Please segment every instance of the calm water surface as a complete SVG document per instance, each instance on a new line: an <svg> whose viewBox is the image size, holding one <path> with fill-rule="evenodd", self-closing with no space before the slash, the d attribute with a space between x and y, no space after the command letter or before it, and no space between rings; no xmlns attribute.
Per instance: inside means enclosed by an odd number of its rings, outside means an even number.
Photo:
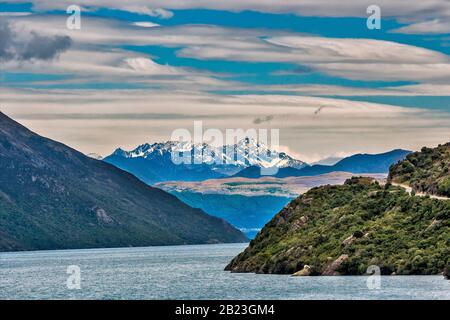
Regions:
<svg viewBox="0 0 450 320"><path fill-rule="evenodd" d="M366 283L367 277L296 277L277 275L233 274L222 270L233 257L244 249L247 244L226 244L224 245L211 245L77 250L0 253L0 299L450 299L450 283L441 276L397 276L381 277L381 289L369 290ZM71 265L78 265L81 270L81 290L69 290L66 285L68 276L66 268Z"/></svg>

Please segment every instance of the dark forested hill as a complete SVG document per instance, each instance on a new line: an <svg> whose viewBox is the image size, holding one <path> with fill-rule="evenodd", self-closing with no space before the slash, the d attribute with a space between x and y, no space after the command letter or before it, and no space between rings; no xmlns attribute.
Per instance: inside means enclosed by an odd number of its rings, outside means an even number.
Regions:
<svg viewBox="0 0 450 320"><path fill-rule="evenodd" d="M107 163L90 158L62 144L40 136L30 131L0 112L0 251L105 247L189 244L224 242L239 242L247 240L244 235L225 221L208 215L200 210L192 208L162 190L150 187L130 174Z"/></svg>

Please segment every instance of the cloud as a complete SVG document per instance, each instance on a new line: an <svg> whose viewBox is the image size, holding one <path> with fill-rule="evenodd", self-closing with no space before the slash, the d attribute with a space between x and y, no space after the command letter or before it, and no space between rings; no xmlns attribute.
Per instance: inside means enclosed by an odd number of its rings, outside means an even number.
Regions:
<svg viewBox="0 0 450 320"><path fill-rule="evenodd" d="M450 84L428 83L421 83L423 84L406 85L400 86L376 88L354 87L347 87L332 85L309 84L275 85L255 86L253 89L265 90L267 92L271 91L276 92L285 92L291 94L319 96L434 96L450 96Z"/></svg>
<svg viewBox="0 0 450 320"><path fill-rule="evenodd" d="M437 34L450 33L450 17L446 18L440 20L439 18L427 21L415 23L392 31L396 33L415 34Z"/></svg>
<svg viewBox="0 0 450 320"><path fill-rule="evenodd" d="M375 4L374 0L348 0L344 2L340 0L303 0L299 1L285 0L242 0L238 1L222 0L128 0L125 5L122 0L79 0L77 4L97 8L114 8L161 18L169 18L174 14L167 10L200 9L223 10L237 12L249 10L267 13L274 13L295 14L301 16L339 17L367 17L367 8L374 4L380 7L383 18L395 18L398 22L411 25L397 29L395 32L417 34L450 33L450 2L446 0L435 0L417 1L406 4L404 0L377 0ZM48 0L36 0L32 2L35 8L42 10L60 9L65 10L72 0L62 0L58 1Z"/></svg>
<svg viewBox="0 0 450 320"><path fill-rule="evenodd" d="M4 21L0 20L0 61L3 60L8 60L12 58L14 54L11 49L11 45L13 40L13 36L8 24Z"/></svg>
<svg viewBox="0 0 450 320"><path fill-rule="evenodd" d="M0 62L15 60L20 61L43 60L50 60L54 59L69 48L72 44L72 39L68 36L61 36L57 35L53 36L49 36L41 35L35 31L31 31L27 34L23 34L15 31L10 25L9 21L0 20Z"/></svg>
<svg viewBox="0 0 450 320"><path fill-rule="evenodd" d="M389 41L366 39L353 39L314 37L302 35L268 35L263 41L259 41L249 34L246 40L244 32L241 43L233 39L230 44L225 41L214 43L206 43L195 45L188 45L178 52L180 56L195 58L199 59L244 61L251 62L286 62L293 63L326 73L335 76L358 80L376 80L445 81L450 82L450 58L446 55L439 52L418 47Z"/></svg>
<svg viewBox="0 0 450 320"><path fill-rule="evenodd" d="M0 12L0 17L4 16L7 17L13 17L26 16L32 14L31 12L10 12L2 11L4 12Z"/></svg>
<svg viewBox="0 0 450 320"><path fill-rule="evenodd" d="M40 59L41 60L50 60L58 56L62 52L66 51L70 47L72 42L69 36L56 36L52 37L40 36L37 32L32 32L30 40L24 46L23 51L19 51L19 58L22 60Z"/></svg>
<svg viewBox="0 0 450 320"><path fill-rule="evenodd" d="M448 84L450 81L450 62L443 62L431 61L428 63L399 63L395 64L386 62L387 63L338 63L314 64L317 69L334 76L357 80L375 80L396 81L400 80L407 81L420 81L434 83Z"/></svg>
<svg viewBox="0 0 450 320"><path fill-rule="evenodd" d="M366 39L332 38L291 35L287 36L280 36L270 37L266 39L267 42L290 51L297 56L297 61L329 63L370 62L388 62L394 64L399 62L404 63L427 63L431 61L438 62L448 62L449 60L446 55L430 50L389 41Z"/></svg>
<svg viewBox="0 0 450 320"><path fill-rule="evenodd" d="M56 73L72 74L71 78L64 80L59 80L54 84L59 85L78 83L93 84L104 82L156 86L162 88L193 90L211 90L224 89L229 85L233 86L233 81L226 81L218 79L216 75L210 72L188 68L176 67L157 63L150 56L116 48L122 45L144 45L149 43L150 30L160 28L136 28L128 23L83 17L82 30L70 30L60 27L65 25L65 17L55 15L44 18L38 17L24 17L14 19L14 26L24 34L30 34L35 30L40 30L40 35L54 39L56 31L72 39L73 43L71 49L61 54L57 60L40 60L38 64L33 61L23 61L9 60L2 65L2 70L11 72ZM169 40L175 30L163 31L160 37L155 36L155 41L162 41ZM175 39L182 39L182 35ZM6 31L11 31L10 27Z"/></svg>
<svg viewBox="0 0 450 320"><path fill-rule="evenodd" d="M217 114L213 115L185 114L177 113L173 114L169 113L50 113L33 113L31 114L18 114L17 117L26 120L44 120L46 121L59 120L125 120L129 121L144 120L164 121L171 120L181 120L190 119L195 120L200 118L205 119L211 119L216 117L227 118L232 118L232 115Z"/></svg>
<svg viewBox="0 0 450 320"><path fill-rule="evenodd" d="M161 25L151 22L134 22L133 24L137 26L146 28L157 27Z"/></svg>
<svg viewBox="0 0 450 320"><path fill-rule="evenodd" d="M146 15L163 19L168 19L172 17L173 17L173 13L167 10L160 8L158 8L154 9L148 6L142 5L127 5L125 6L120 6L117 8L122 10L136 13Z"/></svg>
<svg viewBox="0 0 450 320"><path fill-rule="evenodd" d="M64 31L78 44L87 46L104 45L153 45L169 47L182 47L177 52L178 56L204 60L222 60L252 62L280 62L298 64L300 72L319 71L335 76L359 80L402 80L450 83L450 57L440 52L414 46L388 41L369 39L328 38L274 30L243 29L201 25L190 25L150 28L136 28L128 23L83 17L83 32ZM16 23L23 28L33 28L52 35L64 21L59 17L48 17L48 20L30 16L16 19Z"/></svg>
<svg viewBox="0 0 450 320"><path fill-rule="evenodd" d="M306 158L321 158L329 154L363 152L379 152L399 147L411 149L443 142L441 138L450 136L450 114L370 103L333 99L272 95L223 96L204 93L209 90L283 90L305 94L340 95L443 95L450 91L450 61L447 55L415 46L371 39L328 38L272 29L244 29L203 25L159 26L151 22L137 22L103 19L82 15L82 30L65 29L66 15L48 14L39 15L16 16L4 27L0 26L0 55L2 71L70 74L70 80L56 80L53 84L110 82L153 85L157 90L107 90L52 90L24 90L0 89L3 110L16 117L37 132L67 143L83 151L107 154L117 146L132 147L143 142L167 140L173 129L181 127L192 128L192 120L205 120L205 126L217 128L258 126L281 129L281 143ZM318 85L253 85L234 82L210 72L161 64L153 56L120 49L128 45L177 48L176 56L205 60L221 60L251 62L285 62L299 66L293 73L323 72L335 76L359 80L411 80L425 83L409 86L386 88L352 88ZM194 1L131 0L127 1L80 0L78 5L93 8L115 8L157 18L171 18L171 10L197 8L237 11L250 9L265 12L318 16L365 17L367 5L373 2L364 0L294 1L290 0ZM396 32L419 33L428 30L437 33L446 28L445 22L450 13L448 0L431 0L405 5L403 0L378 0L383 17L391 17L408 24ZM72 1L33 0L34 10L65 9Z"/></svg>
<svg viewBox="0 0 450 320"><path fill-rule="evenodd" d="M135 58L128 58L124 59L124 62L127 67L137 72L147 74L171 75L181 74L181 71L174 68L168 66L164 66L156 63L150 59L141 57Z"/></svg>
<svg viewBox="0 0 450 320"><path fill-rule="evenodd" d="M261 12L297 14L303 16L353 17L367 17L366 11L367 7L374 4L374 0L348 0L344 2L340 0L304 0L300 1L284 0L242 0L238 1L220 0L127 0L125 6L123 0L78 0L78 4L93 7L104 7L108 8L113 7L119 8L128 7L146 7L172 9L197 9L201 8L206 9L236 11L252 10ZM376 4L381 7L383 16L390 17L399 17L405 20L415 20L424 19L450 15L450 3L446 0L436 0L416 1L412 3L405 4L405 0L377 0ZM36 0L32 2L36 8L45 10L57 8L65 8L70 4L72 0L62 0L58 1L50 0Z"/></svg>
<svg viewBox="0 0 450 320"><path fill-rule="evenodd" d="M276 116L272 121L259 125L265 128L280 129L280 145L290 146L290 153L298 153L305 159L320 159L331 154L364 152L375 153L397 148L416 150L425 145L430 146L445 142L446 137L450 136L450 114L417 109L411 109L379 104L326 98L271 95L223 96L173 91L127 90L108 91L107 96L103 91L89 90L51 90L45 91L0 89L1 110L41 134L68 144L84 152L95 152L101 154L110 154L118 145L130 149L141 143L168 140L175 129L183 127L193 131L193 120L202 120L205 128L216 128L220 130L240 128L247 129L254 127L253 120L263 114ZM324 105L328 106L321 111L320 117L314 116L314 111Z"/></svg>

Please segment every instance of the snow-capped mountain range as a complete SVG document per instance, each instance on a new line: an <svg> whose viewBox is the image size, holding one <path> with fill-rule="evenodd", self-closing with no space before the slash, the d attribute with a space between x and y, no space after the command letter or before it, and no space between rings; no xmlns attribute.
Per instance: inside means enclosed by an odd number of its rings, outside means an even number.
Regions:
<svg viewBox="0 0 450 320"><path fill-rule="evenodd" d="M244 168L250 166L255 166L267 168L274 167L290 167L300 169L308 165L305 162L295 159L284 153L279 153L270 149L264 144L250 138L246 138L233 145L229 145L221 147L215 147L205 143L201 144L195 144L188 142L182 142L168 141L163 143L145 144L139 146L135 149L127 152L119 148L114 153L127 158L131 158L142 157L151 160L168 154L172 155L173 152L185 152L191 154L190 164L195 164L206 163L204 164L227 165L234 165Z"/></svg>
<svg viewBox="0 0 450 320"><path fill-rule="evenodd" d="M217 147L205 143L197 144L186 142L167 141L163 143L143 144L130 151L126 151L122 149L116 149L112 155L108 156L104 160L134 174L146 182L152 184L158 182L174 180L183 181L199 181L207 179L224 177L232 175L247 167L274 168L285 168L289 167L299 169L309 166L305 162L295 159L284 153L271 150L264 144L250 138L245 138L233 145ZM177 157L185 156L185 160L182 165L173 160Z"/></svg>

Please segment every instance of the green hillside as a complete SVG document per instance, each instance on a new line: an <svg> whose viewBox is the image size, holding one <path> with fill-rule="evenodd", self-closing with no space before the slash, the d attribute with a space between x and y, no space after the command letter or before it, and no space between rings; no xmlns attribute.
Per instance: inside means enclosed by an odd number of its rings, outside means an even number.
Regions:
<svg viewBox="0 0 450 320"><path fill-rule="evenodd" d="M450 142L435 148L428 148L424 147L421 151L409 154L404 161L402 161L395 165L391 166L389 177L392 182L409 185L416 192L431 194L450 197Z"/></svg>
<svg viewBox="0 0 450 320"><path fill-rule="evenodd" d="M351 178L342 186L324 186L312 189L293 201L272 219L250 244L247 249L232 260L226 269L235 272L246 272L292 274L302 270L302 274L317 275L363 275L371 264L380 267L383 274L439 274L449 265L450 251L450 201L444 201L423 197L411 196L402 188L390 185L382 186L377 182L369 178Z"/></svg>

